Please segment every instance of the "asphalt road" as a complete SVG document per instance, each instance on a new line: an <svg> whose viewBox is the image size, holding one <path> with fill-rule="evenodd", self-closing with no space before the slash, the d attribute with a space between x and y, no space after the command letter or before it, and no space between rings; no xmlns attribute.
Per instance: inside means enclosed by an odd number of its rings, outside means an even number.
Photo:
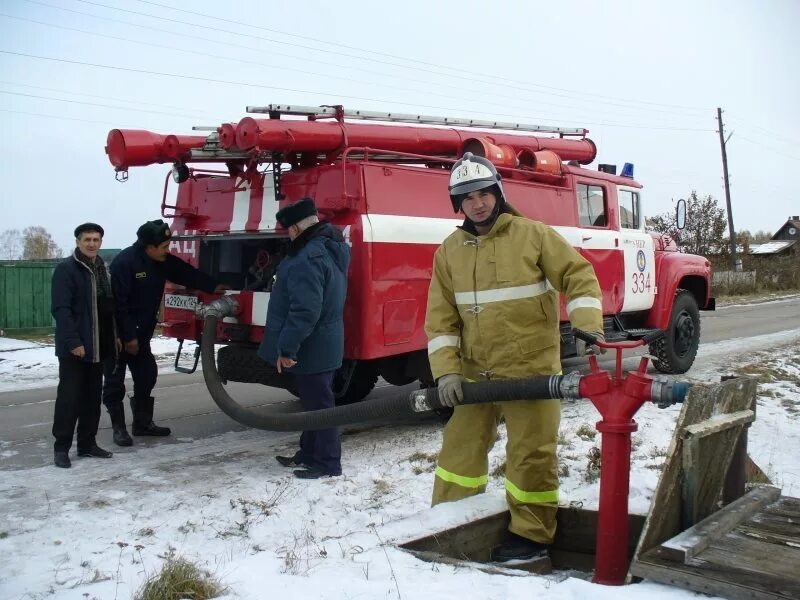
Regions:
<svg viewBox="0 0 800 600"><path fill-rule="evenodd" d="M170 374L161 376L154 394L157 399L155 415L157 423L171 427L174 435L168 438L136 438L133 448L116 448L111 441L110 423L104 408L98 436L99 445L118 453L136 453L149 446L175 443L188 439L197 440L244 428L221 412L214 403L207 391L201 375ZM43 388L29 391L0 393L0 471L22 469L52 463L52 438L50 434L56 388ZM702 345L734 338L750 337L800 328L800 296L785 300L759 304L724 307L715 312L701 313ZM292 401L293 397L287 392L255 385L233 383L228 386L229 393L243 405L252 407ZM379 398L416 389L415 385L398 388L380 381L370 398ZM264 441L271 444L292 443L299 434L264 431ZM575 359L564 363L568 370L585 367L585 361ZM347 431L363 430L365 426L357 426Z"/></svg>

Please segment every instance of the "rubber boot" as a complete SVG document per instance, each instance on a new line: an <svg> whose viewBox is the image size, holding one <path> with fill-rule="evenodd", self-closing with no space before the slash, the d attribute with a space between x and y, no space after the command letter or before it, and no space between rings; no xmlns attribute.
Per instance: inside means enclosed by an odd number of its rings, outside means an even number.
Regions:
<svg viewBox="0 0 800 600"><path fill-rule="evenodd" d="M550 544L544 544L522 537L509 531L509 536L506 542L495 548L491 552L491 560L494 562L504 562L518 560L530 560L541 557L547 556L551 546Z"/></svg>
<svg viewBox="0 0 800 600"><path fill-rule="evenodd" d="M168 436L172 433L170 428L157 426L152 420L155 401L153 397L141 398L131 397L131 404L134 412L132 430L133 436L157 436L159 437Z"/></svg>
<svg viewBox="0 0 800 600"><path fill-rule="evenodd" d="M120 401L120 403L108 408L109 415L112 423L113 433L113 441L118 446L125 447L132 446L133 441L127 431L125 421L124 406Z"/></svg>

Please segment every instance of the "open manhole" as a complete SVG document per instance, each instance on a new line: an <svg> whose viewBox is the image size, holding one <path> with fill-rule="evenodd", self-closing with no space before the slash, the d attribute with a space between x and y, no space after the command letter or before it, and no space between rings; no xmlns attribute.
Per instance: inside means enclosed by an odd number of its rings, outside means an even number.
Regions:
<svg viewBox="0 0 800 600"><path fill-rule="evenodd" d="M594 567L597 521L597 511L571 507L560 507L557 514L557 534L549 557L530 561L516 561L509 563L490 563L490 550L505 540L510 517L507 511L491 515L404 543L399 546L425 561L453 564L469 563L482 570L492 571L501 568L515 568L541 574L557 571L566 571L591 573ZM645 521L644 515L629 515L628 559L632 558Z"/></svg>

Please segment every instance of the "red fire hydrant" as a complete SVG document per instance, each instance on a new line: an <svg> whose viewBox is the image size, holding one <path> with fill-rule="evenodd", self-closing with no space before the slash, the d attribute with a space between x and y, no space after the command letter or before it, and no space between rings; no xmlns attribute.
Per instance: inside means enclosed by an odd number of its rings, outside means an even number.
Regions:
<svg viewBox="0 0 800 600"><path fill-rule="evenodd" d="M654 400L654 379L647 375L648 357L642 357L638 369L622 375L622 350L642 346L658 338L652 336L637 340L609 343L598 341L593 336L576 332L581 338L602 348L616 350L616 371L613 377L608 372L599 368L597 356L590 356L591 373L581 378L579 386L580 395L593 403L603 418L595 426L602 435L600 494L597 532L594 582L606 585L623 585L628 569L628 503L631 450L631 433L637 430L638 426L633 417L643 403ZM688 386L682 384L679 396L685 395Z"/></svg>

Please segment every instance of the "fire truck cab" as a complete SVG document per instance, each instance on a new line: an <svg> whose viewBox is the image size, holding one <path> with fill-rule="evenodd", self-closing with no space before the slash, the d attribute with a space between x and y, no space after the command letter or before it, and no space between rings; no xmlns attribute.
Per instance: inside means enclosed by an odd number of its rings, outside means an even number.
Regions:
<svg viewBox="0 0 800 600"><path fill-rule="evenodd" d="M447 190L450 165L467 151L490 159L501 173L508 202L524 215L552 226L592 263L601 286L606 339L615 340L646 329L665 329L668 335L649 347L659 371L680 374L692 367L700 337L699 309L713 310L710 264L705 258L681 253L668 237L645 231L642 185L633 179L632 166L626 165L619 176L610 164L593 171L584 167L595 159L597 149L585 130L346 110L342 107L265 106L248 108L248 112L267 115L211 127L206 135L161 135L139 130L111 130L106 151L112 164L125 178L130 167L172 162L161 205L162 216L172 219L172 252L231 286L238 309L216 328L218 371L223 380L259 383L293 390L293 381L259 359L255 352L263 336L270 293L277 267L286 252L289 237L274 219L278 208L307 196L315 199L321 218L339 226L352 250L345 314L345 361L333 382L338 403L356 402L370 393L379 376L392 385L433 384L423 326L434 251L463 220L453 213ZM169 285L164 300L163 334L183 340L198 340L202 329L202 308L214 297ZM575 355L575 344L562 300L561 311L562 357ZM168 203L167 188L172 178L179 183L175 203Z"/></svg>

